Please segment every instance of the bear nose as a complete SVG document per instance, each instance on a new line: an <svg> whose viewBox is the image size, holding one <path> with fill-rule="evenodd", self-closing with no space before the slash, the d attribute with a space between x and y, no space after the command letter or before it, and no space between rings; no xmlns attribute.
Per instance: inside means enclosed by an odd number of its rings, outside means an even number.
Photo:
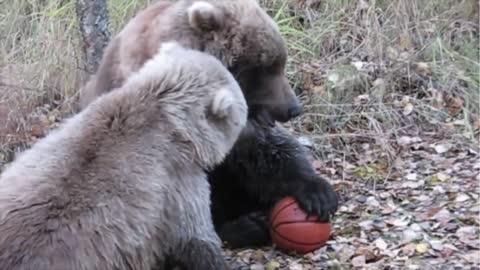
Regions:
<svg viewBox="0 0 480 270"><path fill-rule="evenodd" d="M296 117L302 114L303 112L302 107L297 105L297 106L290 107L287 112L288 113L288 117L291 119Z"/></svg>

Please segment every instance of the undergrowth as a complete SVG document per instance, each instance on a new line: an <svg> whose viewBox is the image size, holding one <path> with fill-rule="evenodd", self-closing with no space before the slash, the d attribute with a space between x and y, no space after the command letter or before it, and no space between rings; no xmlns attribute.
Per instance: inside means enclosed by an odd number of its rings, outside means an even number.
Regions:
<svg viewBox="0 0 480 270"><path fill-rule="evenodd" d="M318 154L338 153L358 157L355 153L370 144L375 146L389 161L395 158L395 142L401 136L413 136L428 132L456 140L478 140L480 91L479 18L477 1L410 1L405 0L389 1L351 1L347 0L327 1L300 1L264 0L263 4L269 7L269 13L276 17L289 43L290 55L289 76L304 100L306 113L294 123L297 131L314 139Z"/></svg>

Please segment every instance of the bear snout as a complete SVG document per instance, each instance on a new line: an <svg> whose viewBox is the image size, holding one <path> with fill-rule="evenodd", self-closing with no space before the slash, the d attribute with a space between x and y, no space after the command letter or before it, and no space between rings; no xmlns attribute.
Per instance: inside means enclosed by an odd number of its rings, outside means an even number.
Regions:
<svg viewBox="0 0 480 270"><path fill-rule="evenodd" d="M303 109L300 105L296 104L287 109L287 116L289 120L299 116L303 113Z"/></svg>

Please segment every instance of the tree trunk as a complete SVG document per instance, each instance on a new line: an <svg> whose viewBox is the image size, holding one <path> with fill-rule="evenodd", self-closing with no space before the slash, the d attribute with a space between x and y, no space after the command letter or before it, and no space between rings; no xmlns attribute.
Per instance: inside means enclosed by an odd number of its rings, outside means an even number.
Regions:
<svg viewBox="0 0 480 270"><path fill-rule="evenodd" d="M108 14L106 0L76 0L76 11L79 22L80 30L83 42L82 46L84 54L84 58L86 66L86 71L91 74L95 73L102 58L104 48L108 43L111 35L108 29Z"/></svg>

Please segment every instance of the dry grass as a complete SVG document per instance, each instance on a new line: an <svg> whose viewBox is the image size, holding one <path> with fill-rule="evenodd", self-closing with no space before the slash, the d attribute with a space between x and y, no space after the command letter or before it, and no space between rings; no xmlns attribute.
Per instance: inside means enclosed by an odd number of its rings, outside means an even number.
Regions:
<svg viewBox="0 0 480 270"><path fill-rule="evenodd" d="M289 78L304 101L308 113L293 123L295 130L313 137L319 154L335 152L349 156L365 143L371 143L386 157L394 155L394 141L399 135L426 132L441 132L455 140L459 138L473 139L478 136L480 69L478 16L478 2L474 0L368 0L333 0L329 1L307 0L261 0L263 4L275 18L288 42L291 55L288 70ZM0 135L2 144L8 148L13 139L24 140L34 133L34 123L49 124L61 115L68 114L79 87L85 80L73 0L2 0L0 4L0 110L1 121L7 127ZM151 0L109 0L112 34L116 33L135 12Z"/></svg>
<svg viewBox="0 0 480 270"><path fill-rule="evenodd" d="M14 0L10 1L0 1L0 128L0 141L1 153L10 157L10 153L18 147L24 148L36 138L44 134L43 130L62 117L72 112L72 104L78 97L78 90L87 78L82 59L81 43L79 39L74 0L53 0L43 1ZM133 0L125 1L114 0L108 2L110 8L111 22L111 31L115 33L129 17L149 1L137 1Z"/></svg>
<svg viewBox="0 0 480 270"><path fill-rule="evenodd" d="M296 131L314 137L319 154L335 152L348 155L354 154L357 148L365 147L364 143L370 143L388 157L393 157L396 138L402 135L430 132L449 137L453 140L466 139L478 139L480 84L479 26L478 1L456 1L446 0L438 1L402 0L390 1L344 0L328 1L300 0L296 1L264 0L265 5L271 7L271 14L277 16L291 48L290 77L306 103L307 113L295 123Z"/></svg>

